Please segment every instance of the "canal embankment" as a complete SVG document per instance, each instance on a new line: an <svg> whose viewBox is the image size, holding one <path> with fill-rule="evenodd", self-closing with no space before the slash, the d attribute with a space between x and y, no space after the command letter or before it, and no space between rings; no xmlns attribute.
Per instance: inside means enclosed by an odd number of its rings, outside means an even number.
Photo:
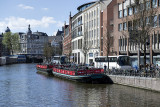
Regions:
<svg viewBox="0 0 160 107"><path fill-rule="evenodd" d="M113 82L113 83L122 85L134 87L139 88L150 90L160 92L160 78L143 77L134 76L130 76L116 75L108 75L111 79Z"/></svg>

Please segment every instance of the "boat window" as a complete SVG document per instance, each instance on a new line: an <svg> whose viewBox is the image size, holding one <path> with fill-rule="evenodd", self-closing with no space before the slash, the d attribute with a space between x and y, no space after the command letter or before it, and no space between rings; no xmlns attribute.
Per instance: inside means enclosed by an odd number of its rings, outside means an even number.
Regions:
<svg viewBox="0 0 160 107"><path fill-rule="evenodd" d="M121 56L123 57L119 57L118 60L118 64L121 66L130 65L130 61L128 56Z"/></svg>

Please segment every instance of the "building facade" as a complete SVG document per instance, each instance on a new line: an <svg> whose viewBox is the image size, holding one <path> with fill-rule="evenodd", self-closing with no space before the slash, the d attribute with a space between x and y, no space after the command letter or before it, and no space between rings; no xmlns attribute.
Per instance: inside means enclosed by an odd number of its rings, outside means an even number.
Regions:
<svg viewBox="0 0 160 107"><path fill-rule="evenodd" d="M126 37L123 33L125 31L133 30L136 26L133 20L126 20L132 17L136 14L137 14L137 8L135 4L134 0L117 0L117 3L115 7L114 8L114 27L114 35L116 39L115 38L114 45L114 51L117 51L118 55L128 55L132 57L136 57L137 60L137 54L139 49L138 47L138 43L136 42L131 42L130 40L129 33ZM140 8L141 10L145 9L149 12L151 9L155 9L156 11L157 12L150 17L152 21L148 21L150 20L146 15L145 21L142 22L145 22L147 26L147 24L152 23L152 30L147 41L146 42L146 47L147 63L154 64L158 64L160 60L160 39L159 29L160 31L160 14L160 7L159 9L160 4L160 0L145 0L138 3L144 8ZM144 56L144 46L143 44L142 46L140 42L140 54L142 56ZM140 63L142 63L143 65L142 59ZM136 34L135 37L136 39ZM144 36L143 34L142 37ZM139 26L138 24L137 26ZM144 6L146 7L143 7Z"/></svg>
<svg viewBox="0 0 160 107"><path fill-rule="evenodd" d="M80 63L84 63L84 62L88 64L94 62L95 57L100 55L101 56L106 56L107 54L107 50L106 45L107 43L105 37L109 31L111 37L110 46L109 51L110 51L109 55L127 55L132 57L133 56L137 57L138 46L137 43L134 43L130 41L129 34L128 30L134 28L134 24L133 21L129 21L128 19L132 17L137 11L136 6L134 2L134 0L98 0L100 1L90 2L82 5L77 8L79 12L72 17L71 18L71 23L66 28L67 35L71 33L71 45L73 60L75 62L78 64ZM159 9L160 4L160 0L145 0L142 2L140 2L142 7L145 5L148 8L153 8L157 9L157 13L152 16L154 22L153 25L153 30L151 33L147 43L146 50L147 58L149 59L150 63L154 63L155 65L159 60L160 62L160 36L159 32L160 20L160 7ZM66 45L66 41L64 41L64 53L66 53L65 51L67 50ZM86 59L84 53L85 48L83 47L87 47L86 51ZM143 50L140 50L141 55L142 57L144 53ZM124 35L124 31L128 31L128 35ZM71 26L71 31L69 30L69 26ZM143 48L145 46L141 45L141 48Z"/></svg>
<svg viewBox="0 0 160 107"><path fill-rule="evenodd" d="M34 32L32 33L30 26L29 24L27 33L22 33L20 32L18 33L20 38L20 45L21 49L20 53L17 54L21 54L31 55L35 56L38 55L42 56L43 54L44 45L47 43L48 43L48 35L46 33L40 32L36 31L38 32Z"/></svg>
<svg viewBox="0 0 160 107"><path fill-rule="evenodd" d="M62 55L63 48L63 44L64 32L64 27L62 27L62 31L58 30L55 37L54 35L53 37L53 41L52 39L51 46L52 46L54 51L54 55Z"/></svg>
<svg viewBox="0 0 160 107"><path fill-rule="evenodd" d="M63 55L65 55L69 57L69 61L72 57L72 53L71 44L71 17L72 19L71 14L70 12L69 19L69 25L66 25L66 22L64 25L64 32L63 45Z"/></svg>
<svg viewBox="0 0 160 107"><path fill-rule="evenodd" d="M90 2L82 5L77 8L78 12L78 13L73 16L71 20L72 21L71 26L71 30L72 40L71 42L73 61L77 63L77 64L84 63L90 64L94 62L95 62L95 57L99 55L101 55L100 44L101 40L101 36L103 36L102 32L100 30L103 25L101 25L102 21L101 12L103 12L103 9L112 1L110 0L102 0L100 1Z"/></svg>

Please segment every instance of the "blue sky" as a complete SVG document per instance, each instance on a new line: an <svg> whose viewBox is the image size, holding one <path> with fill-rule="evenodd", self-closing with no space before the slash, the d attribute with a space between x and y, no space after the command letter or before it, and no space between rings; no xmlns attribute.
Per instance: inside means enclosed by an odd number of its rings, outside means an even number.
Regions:
<svg viewBox="0 0 160 107"><path fill-rule="evenodd" d="M0 5L1 3L0 10L0 14L1 12L0 19L0 32L4 32L7 26L12 30L10 31L14 33L17 32L26 32L29 24L31 25L31 28L32 32L36 32L37 30L41 32L45 32L50 36L56 33L59 28L61 31L61 28L64 24L64 22L68 23L69 16L70 10L72 14L72 16L77 13L77 7L83 4L92 1L96 1L94 0L0 0Z"/></svg>

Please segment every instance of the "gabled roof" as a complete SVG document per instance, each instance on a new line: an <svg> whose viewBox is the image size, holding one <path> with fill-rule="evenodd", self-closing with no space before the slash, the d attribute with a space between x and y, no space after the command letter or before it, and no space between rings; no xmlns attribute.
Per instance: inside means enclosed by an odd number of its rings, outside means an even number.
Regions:
<svg viewBox="0 0 160 107"><path fill-rule="evenodd" d="M63 31L59 31L58 29L56 36L63 36L61 35L65 32Z"/></svg>

